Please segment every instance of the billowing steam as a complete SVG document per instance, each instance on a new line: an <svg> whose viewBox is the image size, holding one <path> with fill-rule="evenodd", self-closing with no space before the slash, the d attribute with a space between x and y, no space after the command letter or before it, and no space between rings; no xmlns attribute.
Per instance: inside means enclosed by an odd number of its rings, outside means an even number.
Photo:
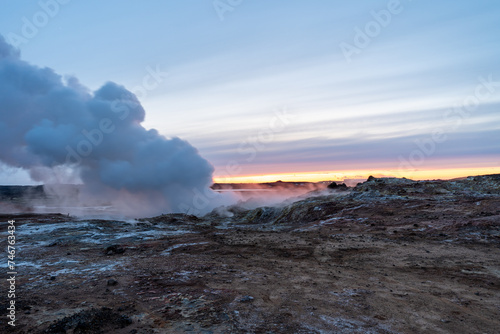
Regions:
<svg viewBox="0 0 500 334"><path fill-rule="evenodd" d="M83 183L78 199L88 204L109 203L130 215L150 215L171 212L186 212L192 209L199 212L207 212L220 203L217 196L222 196L210 190L213 168L189 143L178 138L167 139L153 129L147 130L141 124L145 116L145 112L135 95L122 86L109 82L96 91L91 92L74 78L64 79L49 68L36 67L20 59L20 54L0 36L0 160L7 165L28 170L33 180L54 184L78 181Z"/></svg>

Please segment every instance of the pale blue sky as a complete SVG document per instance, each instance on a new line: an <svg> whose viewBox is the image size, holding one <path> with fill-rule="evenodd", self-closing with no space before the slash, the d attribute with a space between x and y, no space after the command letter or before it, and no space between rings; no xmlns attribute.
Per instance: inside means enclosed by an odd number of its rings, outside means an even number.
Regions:
<svg viewBox="0 0 500 334"><path fill-rule="evenodd" d="M53 68L58 74L75 76L93 91L109 80L133 89L142 83L150 68L168 72L168 77L140 99L146 110L145 127L155 128L167 137L178 136L189 141L216 167L216 175L223 175L228 161L236 161L241 167L240 175L301 171L318 171L342 169L392 169L398 167L400 156L407 157L417 148L415 140L426 138L437 128L446 128L448 136L424 162L430 166L458 167L473 162L479 167L500 167L500 84L457 126L452 127L450 117L445 117L447 110L475 93L481 77L500 82L500 3L496 1L426 1L422 0L382 1L332 1L322 0L300 1L244 0L227 11L218 13L213 3L239 3L235 0L129 1L73 0L59 6L56 14L31 37L23 37L24 18L33 23L42 9L40 3L54 4L56 0L44 0L37 2L0 0L0 33L9 40L18 35L24 38L19 46L23 59L33 64ZM369 45L360 47L348 62L340 47L344 42L355 47L356 27L365 32L366 25L375 20L372 12L388 11L388 6L397 8L386 25L371 33ZM286 126L260 142L250 160L248 139L267 131L276 111L285 109L294 116ZM25 183L27 179L5 172L0 174L0 183Z"/></svg>

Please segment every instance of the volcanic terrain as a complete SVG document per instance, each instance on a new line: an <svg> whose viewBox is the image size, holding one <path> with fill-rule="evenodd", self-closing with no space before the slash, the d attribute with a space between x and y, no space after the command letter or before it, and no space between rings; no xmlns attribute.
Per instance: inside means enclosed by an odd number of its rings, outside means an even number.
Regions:
<svg viewBox="0 0 500 334"><path fill-rule="evenodd" d="M6 333L368 333L498 333L500 326L500 174L448 181L416 181L392 178L373 178L352 188L339 186L311 193L299 200L282 205L249 210L234 206L199 217L183 214L170 214L134 220L105 220L76 218L61 214L2 214L0 245L6 251L8 220L16 220L16 327L7 324L8 282L2 278L0 332ZM7 274L7 251L2 271Z"/></svg>

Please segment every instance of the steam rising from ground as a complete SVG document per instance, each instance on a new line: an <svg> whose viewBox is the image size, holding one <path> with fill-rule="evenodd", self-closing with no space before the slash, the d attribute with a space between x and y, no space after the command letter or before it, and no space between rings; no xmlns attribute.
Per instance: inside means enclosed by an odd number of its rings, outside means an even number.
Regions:
<svg viewBox="0 0 500 334"><path fill-rule="evenodd" d="M93 93L73 78L64 79L49 68L40 68L21 60L19 52L0 37L0 161L9 166L27 170L33 180L49 184L52 197L72 201L65 193L66 189L56 185L79 182L83 183L73 205L101 205L108 203L123 214L135 216L153 215L169 212L186 212L194 206L200 212L207 212L224 202L224 195L210 191L213 168L188 142L178 138L166 138L153 129L145 129L141 124L144 120L145 112L135 95L117 83L109 82ZM200 195L210 200L197 204L193 202Z"/></svg>
<svg viewBox="0 0 500 334"><path fill-rule="evenodd" d="M216 208L223 212L227 206L237 203L244 208L253 208L264 205L275 205L291 197L299 196L311 191L325 190L325 185L303 184L299 187L278 182L271 185L244 185L245 191L229 185L219 185L215 192L211 189L213 168L188 142L178 138L166 138L153 129L146 129L141 125L145 117L145 112L135 95L120 85L109 81L93 93L73 77L64 79L49 68L40 68L21 60L19 52L5 41L0 34L0 162L10 167L23 169L29 172L31 178L44 184L43 195L27 196L21 201L0 202L0 212L29 211L70 213L75 215L126 216L149 216L173 212L202 215Z"/></svg>
<svg viewBox="0 0 500 334"><path fill-rule="evenodd" d="M327 195L333 195L332 191L327 189L327 183L319 183L297 182L299 183L277 181L273 183L249 184L216 184L214 188L221 192L232 192L234 197L237 201L236 206L245 209L252 209L264 206L283 206L303 199L309 197ZM216 212L224 214L227 210L227 207L222 208L218 208Z"/></svg>

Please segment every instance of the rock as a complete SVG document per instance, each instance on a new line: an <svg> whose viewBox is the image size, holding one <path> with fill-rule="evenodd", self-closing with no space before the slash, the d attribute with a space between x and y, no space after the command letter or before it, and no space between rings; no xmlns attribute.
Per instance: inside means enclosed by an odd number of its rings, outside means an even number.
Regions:
<svg viewBox="0 0 500 334"><path fill-rule="evenodd" d="M333 182L327 186L328 189L339 190L343 191L348 189L347 185L344 183L337 184L336 182Z"/></svg>
<svg viewBox="0 0 500 334"><path fill-rule="evenodd" d="M132 324L132 320L126 316L114 312L109 308L104 307L100 309L92 309L79 312L59 320L48 327L43 333L66 333L70 331L73 333L108 333L112 332L111 329L118 328L124 328Z"/></svg>
<svg viewBox="0 0 500 334"><path fill-rule="evenodd" d="M123 254L125 252L125 248L124 248L119 245L112 245L106 248L104 253L107 255Z"/></svg>
<svg viewBox="0 0 500 334"><path fill-rule="evenodd" d="M118 285L118 281L117 281L114 279L110 279L107 281L107 285L110 286L114 286Z"/></svg>
<svg viewBox="0 0 500 334"><path fill-rule="evenodd" d="M239 302L244 303L253 302L254 298L254 297L247 295L239 299Z"/></svg>

